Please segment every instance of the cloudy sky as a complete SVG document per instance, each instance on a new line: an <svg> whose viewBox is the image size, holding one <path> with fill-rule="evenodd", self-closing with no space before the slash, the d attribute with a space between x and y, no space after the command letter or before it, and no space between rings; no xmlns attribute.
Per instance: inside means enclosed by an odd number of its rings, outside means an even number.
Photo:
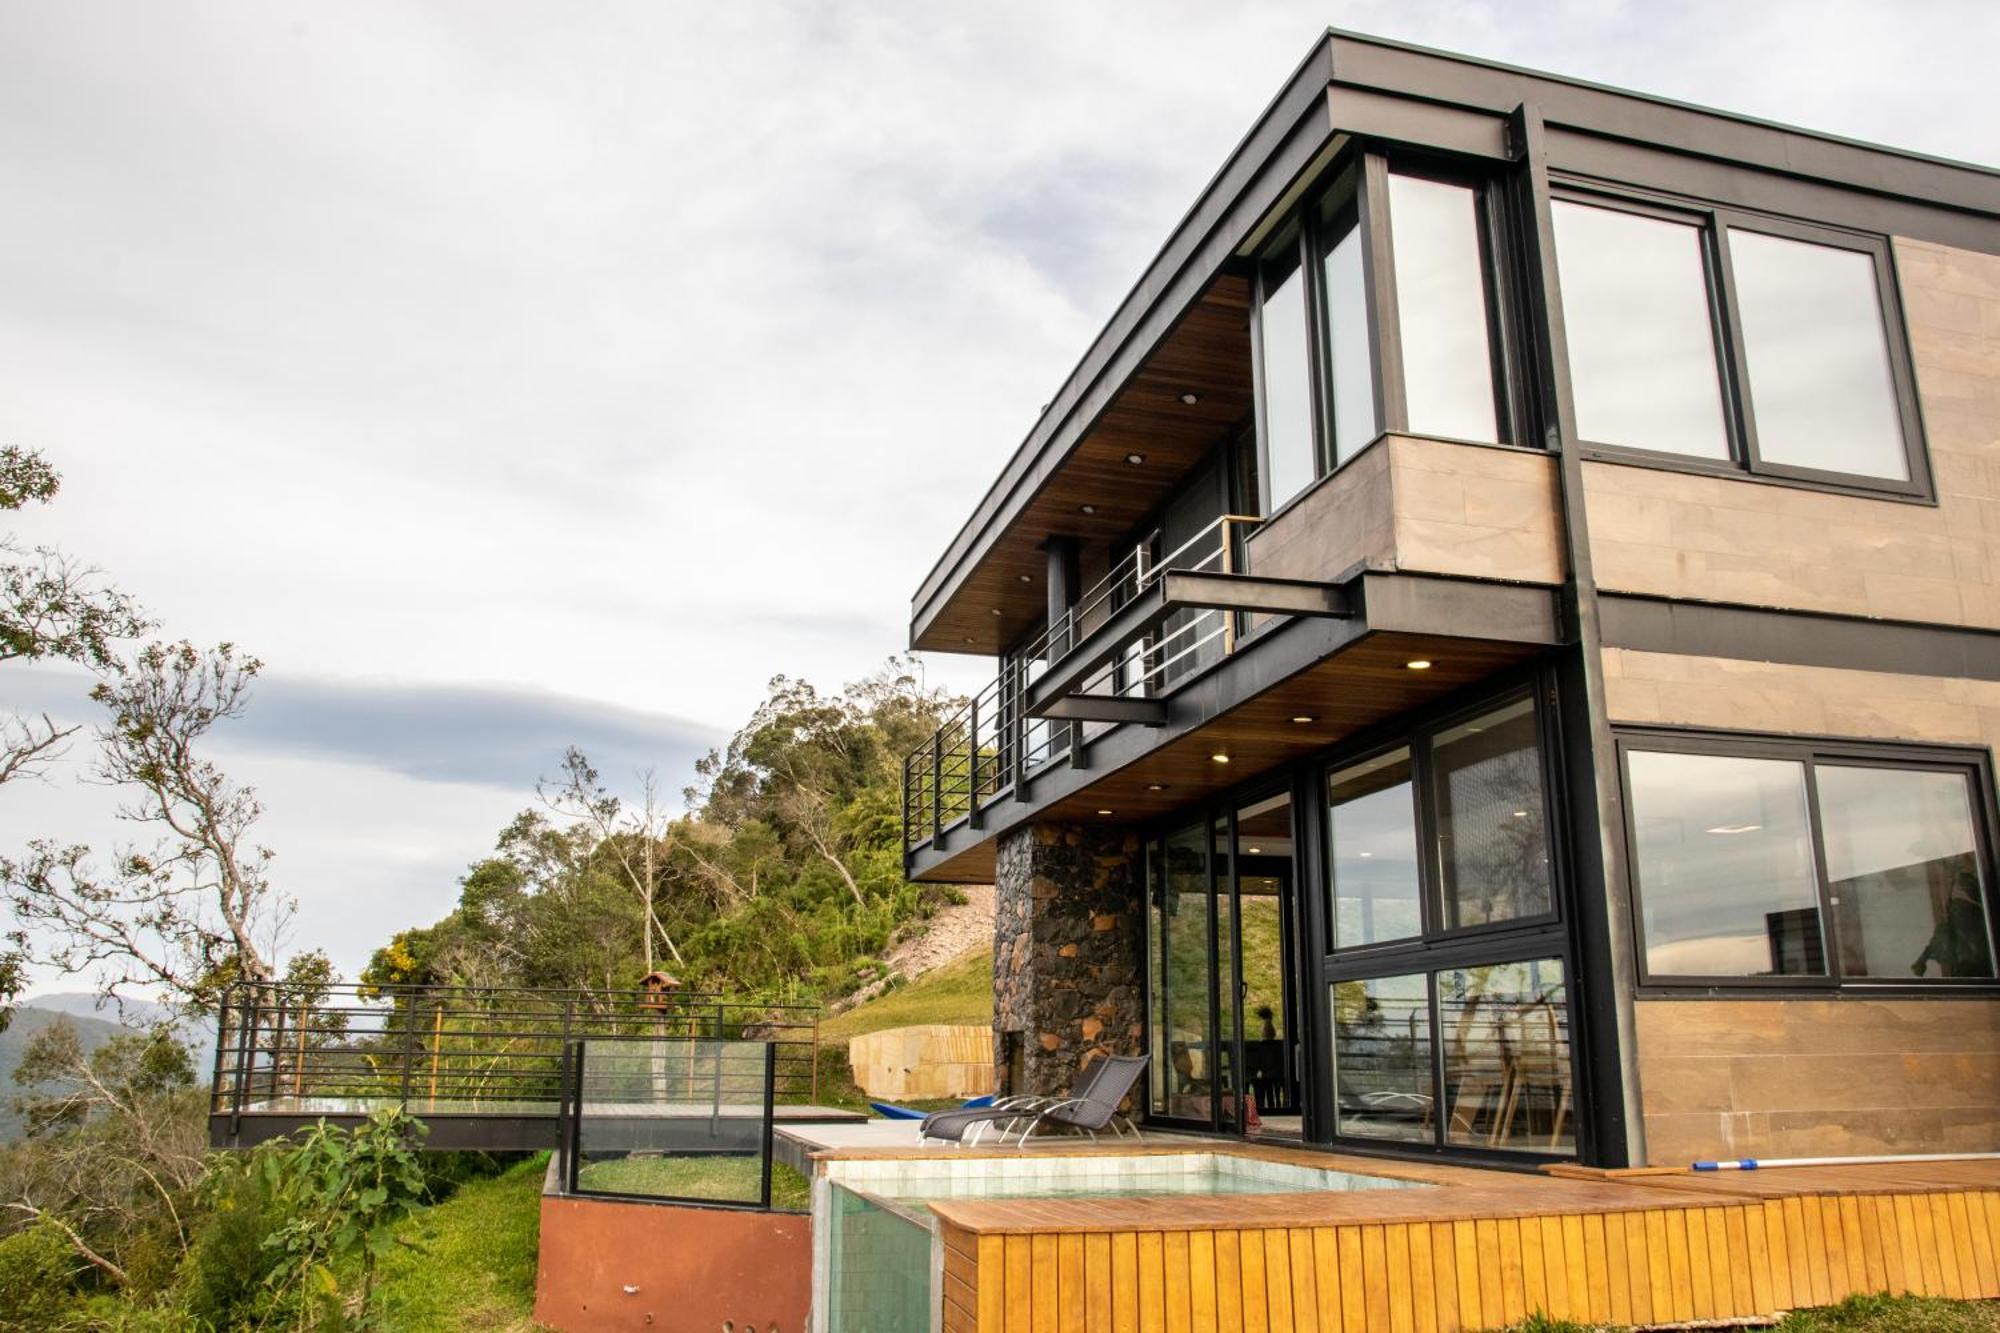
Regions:
<svg viewBox="0 0 2000 1333"><path fill-rule="evenodd" d="M2000 161L1990 87L2000 8L1988 3L1763 3L769 4L0 0L0 440L44 449L67 477L59 504L14 526L101 564L177 637L236 640L268 663L266 685L219 755L263 794L281 881L304 902L296 937L353 968L393 930L447 910L460 872L574 740L619 781L651 765L672 791L782 671L838 685L900 647L914 586L1179 215L1327 22L1962 159ZM0 842L45 833L102 838L107 794L61 775L0 794ZM9 667L0 702L88 718L73 677ZM977 665L935 659L934 678L969 683Z"/></svg>

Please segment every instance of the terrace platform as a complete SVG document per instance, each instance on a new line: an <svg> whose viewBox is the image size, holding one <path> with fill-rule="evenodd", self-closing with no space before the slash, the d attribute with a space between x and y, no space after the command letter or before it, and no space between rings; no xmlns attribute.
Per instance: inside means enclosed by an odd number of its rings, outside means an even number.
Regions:
<svg viewBox="0 0 2000 1333"><path fill-rule="evenodd" d="M252 1103L237 1111L222 1111L210 1115L210 1147L245 1148L324 1122L347 1128L361 1123L374 1111L402 1106L428 1126L425 1147L438 1150L529 1151L560 1146L563 1108L555 1101L403 1101L397 1098L281 1098ZM684 1103L657 1104L584 1102L583 1115L603 1136L615 1135L618 1123L640 1124L667 1119L709 1119L756 1120L764 1114L761 1104L724 1102L718 1106ZM810 1104L784 1103L771 1108L774 1126L866 1126L867 1115L847 1109Z"/></svg>
<svg viewBox="0 0 2000 1333"><path fill-rule="evenodd" d="M1031 1152L1094 1155L1220 1152L1422 1182L1438 1188L1337 1193L932 1200L944 1254L944 1328L957 1333L1063 1333L1114 1329L1356 1333L1481 1329L1506 1324L1539 1310L1554 1317L1641 1325L1759 1318L1874 1291L2000 1299L2000 1162L1968 1160L1707 1173L1673 1170L1606 1173L1577 1168L1513 1172L1249 1144L1160 1137L1138 1145L1044 1145ZM876 1159L935 1155L937 1149L856 1146L822 1156ZM1006 1156L1013 1150L972 1150L967 1155Z"/></svg>

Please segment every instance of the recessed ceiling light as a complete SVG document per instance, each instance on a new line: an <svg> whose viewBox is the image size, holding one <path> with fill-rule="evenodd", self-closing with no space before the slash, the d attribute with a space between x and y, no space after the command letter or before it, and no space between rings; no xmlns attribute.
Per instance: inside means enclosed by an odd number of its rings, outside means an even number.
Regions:
<svg viewBox="0 0 2000 1333"><path fill-rule="evenodd" d="M971 644L977 641L973 636L964 636L964 643Z"/></svg>
<svg viewBox="0 0 2000 1333"><path fill-rule="evenodd" d="M1261 855L1263 851L1262 848L1253 846L1248 849L1249 854L1256 855Z"/></svg>
<svg viewBox="0 0 2000 1333"><path fill-rule="evenodd" d="M1083 504L1079 506L1080 512L1086 515L1094 515L1096 512L1096 506L1089 504Z"/></svg>
<svg viewBox="0 0 2000 1333"><path fill-rule="evenodd" d="M1291 718L1292 723L1302 725L1311 723L1315 720L1313 716L1309 715L1296 715Z"/></svg>
<svg viewBox="0 0 2000 1333"><path fill-rule="evenodd" d="M1433 664L1429 659L1414 659L1406 662L1407 669L1416 670L1426 670L1431 668Z"/></svg>
<svg viewBox="0 0 2000 1333"><path fill-rule="evenodd" d="M1143 453L1133 452L1125 454L1125 460L1128 464L1136 466L1145 463L1146 457Z"/></svg>
<svg viewBox="0 0 2000 1333"><path fill-rule="evenodd" d="M1017 576L1019 582L1026 584L1032 582L1032 576L1025 574L1021 574Z"/></svg>
<svg viewBox="0 0 2000 1333"><path fill-rule="evenodd" d="M1373 853L1369 851L1362 851L1358 854L1360 858L1365 859L1372 858Z"/></svg>
<svg viewBox="0 0 2000 1333"><path fill-rule="evenodd" d="M1512 812L1512 817L1519 819L1528 817L1528 811L1524 810L1517 810Z"/></svg>
<svg viewBox="0 0 2000 1333"><path fill-rule="evenodd" d="M1109 816L1115 813L1112 809L1098 809L1096 813L1100 816Z"/></svg>
<svg viewBox="0 0 2000 1333"><path fill-rule="evenodd" d="M1003 613L1001 609L997 608L990 608L990 614L996 617L1000 617Z"/></svg>
<svg viewBox="0 0 2000 1333"><path fill-rule="evenodd" d="M1724 825L1707 828L1704 832L1714 835L1734 835L1761 830L1762 824L1742 824L1740 825Z"/></svg>
<svg viewBox="0 0 2000 1333"><path fill-rule="evenodd" d="M1213 762L1220 764L1227 764L1231 761L1230 756L1226 753L1218 752L1211 755Z"/></svg>
<svg viewBox="0 0 2000 1333"><path fill-rule="evenodd" d="M1197 404L1200 400L1200 396L1196 393L1191 391L1180 393L1180 400L1183 404L1191 406Z"/></svg>
<svg viewBox="0 0 2000 1333"><path fill-rule="evenodd" d="M1152 791L1162 791L1167 789L1167 784L1157 783L1148 784L1147 790Z"/></svg>

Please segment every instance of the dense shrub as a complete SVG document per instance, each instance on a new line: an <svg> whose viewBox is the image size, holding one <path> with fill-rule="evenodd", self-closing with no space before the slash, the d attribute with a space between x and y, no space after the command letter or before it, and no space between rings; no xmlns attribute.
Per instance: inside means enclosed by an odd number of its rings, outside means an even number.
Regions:
<svg viewBox="0 0 2000 1333"><path fill-rule="evenodd" d="M78 1300L74 1281L78 1261L69 1239L54 1224L42 1222L0 1240L0 1330L38 1330L50 1328Z"/></svg>

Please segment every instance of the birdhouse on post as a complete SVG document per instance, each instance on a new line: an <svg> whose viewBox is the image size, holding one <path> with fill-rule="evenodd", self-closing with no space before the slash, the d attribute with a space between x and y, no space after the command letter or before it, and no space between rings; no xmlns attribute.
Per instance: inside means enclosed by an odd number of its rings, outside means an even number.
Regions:
<svg viewBox="0 0 2000 1333"><path fill-rule="evenodd" d="M666 1009L681 985L679 980L667 973L658 970L647 973L640 983L642 1006L657 1011Z"/></svg>

